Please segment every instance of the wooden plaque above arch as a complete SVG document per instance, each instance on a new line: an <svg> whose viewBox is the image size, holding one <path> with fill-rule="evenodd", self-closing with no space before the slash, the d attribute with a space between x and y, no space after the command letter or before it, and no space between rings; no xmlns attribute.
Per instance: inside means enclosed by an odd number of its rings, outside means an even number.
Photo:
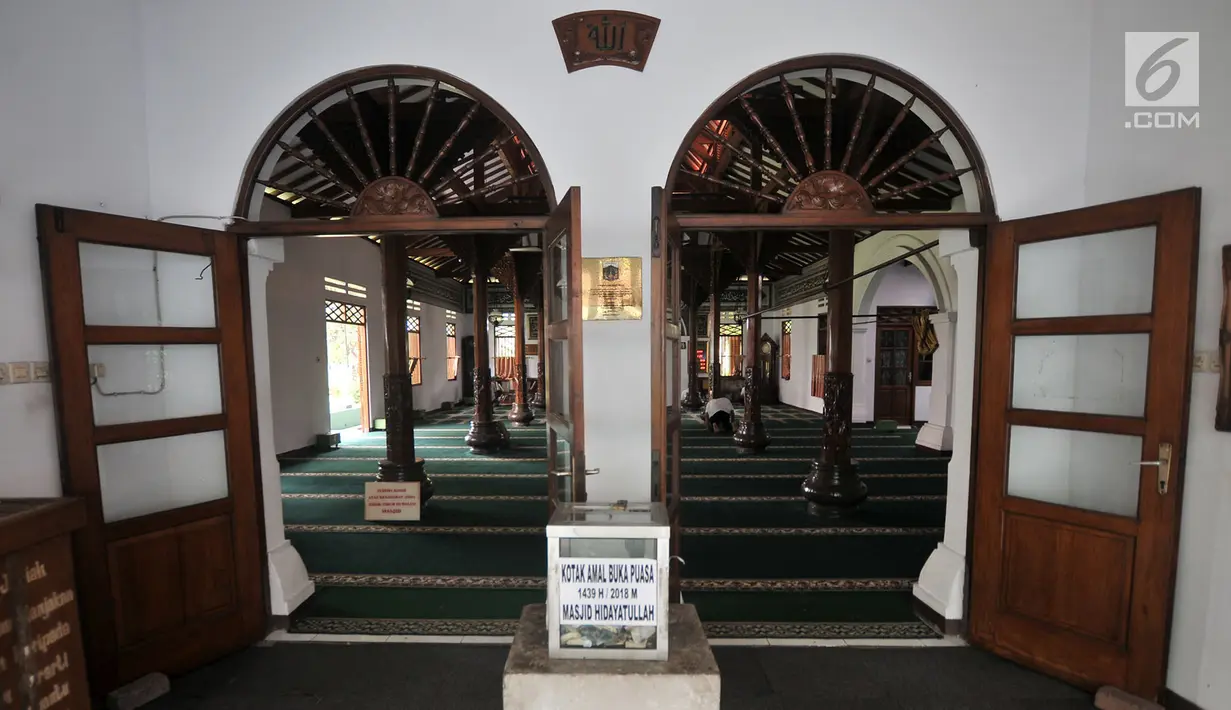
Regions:
<svg viewBox="0 0 1231 710"><path fill-rule="evenodd" d="M655 39L660 20L650 16L624 11L597 10L570 14L552 21L568 73L595 66L612 65L642 71Z"/></svg>

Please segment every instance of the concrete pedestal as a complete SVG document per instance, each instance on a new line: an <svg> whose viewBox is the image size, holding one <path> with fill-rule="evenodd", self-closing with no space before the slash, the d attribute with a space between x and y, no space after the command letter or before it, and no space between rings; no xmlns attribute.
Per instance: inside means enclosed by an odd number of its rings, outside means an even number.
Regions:
<svg viewBox="0 0 1231 710"><path fill-rule="evenodd" d="M720 700L720 681L718 668L694 606L679 604L670 605L669 624L670 651L668 661L573 660L549 659L545 604L524 607L504 672L503 693L503 710L626 710L631 707L640 710L718 710Z"/></svg>

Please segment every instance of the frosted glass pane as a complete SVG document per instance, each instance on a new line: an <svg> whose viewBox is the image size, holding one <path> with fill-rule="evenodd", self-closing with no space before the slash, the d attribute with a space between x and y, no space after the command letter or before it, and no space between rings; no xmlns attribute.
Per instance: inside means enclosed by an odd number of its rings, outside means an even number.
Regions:
<svg viewBox="0 0 1231 710"><path fill-rule="evenodd" d="M188 435L97 446L97 453L104 521L112 522L224 498L228 495L227 469L225 435L222 430Z"/></svg>
<svg viewBox="0 0 1231 710"><path fill-rule="evenodd" d="M91 386L95 425L105 425L222 413L222 401L218 349L215 344L202 345L122 345L90 346L87 352L90 363L103 365L106 373Z"/></svg>
<svg viewBox="0 0 1231 710"><path fill-rule="evenodd" d="M1142 455L1142 438L1134 436L1021 426L1010 426L1007 491L1009 495L1095 511L1135 517L1137 509Z"/></svg>
<svg viewBox="0 0 1231 710"><path fill-rule="evenodd" d="M1026 244L1019 247L1016 298L1016 317L1020 319L1101 315L1141 314L1152 312L1155 242L1155 226Z"/></svg>
<svg viewBox="0 0 1231 710"><path fill-rule="evenodd" d="M86 325L202 327L213 327L215 323L215 303L212 267L210 257L82 242L79 248Z"/></svg>
<svg viewBox="0 0 1231 710"><path fill-rule="evenodd" d="M1127 416L1144 416L1148 367L1149 333L1047 336L1021 336L1014 339L1012 407L1016 408Z"/></svg>

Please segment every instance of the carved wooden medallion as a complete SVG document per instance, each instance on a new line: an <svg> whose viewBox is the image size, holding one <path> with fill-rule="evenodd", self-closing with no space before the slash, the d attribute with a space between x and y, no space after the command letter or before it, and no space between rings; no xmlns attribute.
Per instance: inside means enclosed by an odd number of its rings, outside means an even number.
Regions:
<svg viewBox="0 0 1231 710"><path fill-rule="evenodd" d="M597 10L571 14L555 19L553 24L566 66L569 73L594 66L611 65L642 71L647 60L660 23L658 18L625 11L601 11Z"/></svg>
<svg viewBox="0 0 1231 710"><path fill-rule="evenodd" d="M865 212L873 211L872 203L863 187L850 176L839 171L819 171L808 176L799 183L788 198L782 211L787 212L802 210L858 211Z"/></svg>
<svg viewBox="0 0 1231 710"><path fill-rule="evenodd" d="M431 198L421 186L406 178L398 176L386 176L373 181L365 187L352 207L351 216L410 215L437 216L437 210Z"/></svg>

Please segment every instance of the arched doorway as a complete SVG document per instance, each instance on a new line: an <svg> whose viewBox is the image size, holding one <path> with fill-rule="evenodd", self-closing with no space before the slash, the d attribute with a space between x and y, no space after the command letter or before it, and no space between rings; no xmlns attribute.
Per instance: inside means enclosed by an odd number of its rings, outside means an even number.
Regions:
<svg viewBox="0 0 1231 710"><path fill-rule="evenodd" d="M682 527L682 557L689 562L682 587L693 592L705 621L769 622L758 610L777 606L775 599L729 598L724 612L705 600L706 592L727 590L732 576L774 576L778 586L820 596L837 588L857 592L887 611L882 615L827 615L799 607L780 620L797 625L767 626L787 634L908 636L928 633L911 615L909 583L937 542L944 519L944 458L866 465L867 485L852 464L852 448L868 450L855 458L913 459L914 439L893 433L876 440L870 430L852 431L851 337L855 246L886 230L982 229L996 218L989 179L974 141L951 107L915 77L876 60L851 55L819 55L780 62L743 80L705 109L681 144L656 205L662 241L655 253L655 440L659 486L675 501L676 520L706 519L711 534L727 534L762 564L757 571L737 569L729 550L723 560L707 560L708 544ZM823 375L825 417L759 405L764 367L758 367L763 314L796 304L791 332L809 331L817 312L807 310L819 299L827 300L827 368ZM722 383L724 373L739 380L745 400L734 437L725 441L694 429L669 384L680 380L670 355L677 351L672 313L689 312L692 332L708 333L706 348L688 348L689 360L706 351L704 369L690 362L685 406L702 386L692 372L706 371L705 389L716 397L734 389ZM698 496L689 492L712 486L705 476L720 473L726 486L747 477L746 495ZM901 258L916 258L935 244L929 241L901 251ZM807 373L807 351L794 350L794 372ZM823 523L828 508L845 509L846 522ZM713 451L726 445L745 455L715 460ZM787 546L792 551L777 569L769 562ZM851 560L877 560L854 576ZM898 477L903 465L928 478ZM758 487L754 477L779 477ZM782 332L776 319L767 331ZM801 496L799 481L809 478Z"/></svg>
<svg viewBox="0 0 1231 710"><path fill-rule="evenodd" d="M249 238L280 235L291 243L315 236L353 236L378 247L385 344L384 435L343 444L344 468L321 463L331 454L282 457L282 485L268 487L265 495L282 496L290 540L302 548L307 570L317 579L318 592L293 619L294 628L310 632L351 633L380 624L389 632L440 634L509 633L518 613L493 620L490 613L512 598L525 601L525 578L539 574L529 528L543 524L550 506L560 499L584 499L584 427L581 406L570 407L573 389L581 383L580 318L564 323L561 314L580 312L569 286L579 281L579 192L575 187L558 200L539 152L521 126L490 96L454 76L423 67L379 66L342 74L311 88L285 109L262 135L244 170L235 210L250 219L234 229ZM367 520L358 486L366 479L420 484L424 506L419 524L407 523L402 536L383 536L379 565L350 564L367 553L353 533L389 531L388 525ZM473 394L473 415L461 419L422 394L447 375L458 398ZM449 595L491 597L475 605L446 605L429 620L413 615L422 599ZM375 590L374 573L414 559L399 584ZM511 545L522 565L519 579L490 579ZM395 600L396 613L372 614L362 601L374 594ZM512 408L500 408L492 394L496 377L516 395ZM423 547L444 543L467 547L469 554L423 554ZM549 395L536 411L526 394L536 369L538 390ZM324 482L335 487L333 499L310 490ZM328 516L321 505L331 503L348 507ZM432 576L442 563L457 574ZM544 271L558 287L543 291ZM473 343L471 353L458 353L458 344ZM531 318L542 327L526 333Z"/></svg>

